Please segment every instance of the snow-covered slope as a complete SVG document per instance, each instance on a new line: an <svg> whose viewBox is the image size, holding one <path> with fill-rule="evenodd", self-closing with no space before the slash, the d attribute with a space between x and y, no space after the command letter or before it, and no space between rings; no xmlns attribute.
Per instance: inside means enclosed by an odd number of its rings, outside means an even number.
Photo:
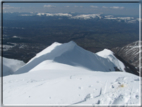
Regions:
<svg viewBox="0 0 142 107"><path fill-rule="evenodd" d="M26 64L23 61L20 61L21 60L9 59L9 58L5 58L3 57L3 61L2 64L1 64L1 62L0 62L0 65L3 65L3 76L10 75L10 74L13 74L14 72L17 71L19 68L21 68L22 66ZM0 61L2 57L0 56ZM2 69L0 68L0 69ZM1 66L0 66L1 67Z"/></svg>
<svg viewBox="0 0 142 107"><path fill-rule="evenodd" d="M140 86L139 88L140 77L124 72L94 72L87 70L62 70L57 70L59 69L53 70L54 69L50 70L39 70L39 72L30 72L17 75L12 75L7 77L7 76L3 78L3 96L4 105L34 105L32 106L37 105L41 106L46 105L58 106L65 105L98 105L111 105L115 104L126 105L136 105L140 104Z"/></svg>
<svg viewBox="0 0 142 107"><path fill-rule="evenodd" d="M115 57L113 52L111 50L105 49L104 50L96 53L98 55L104 58L108 58L118 69L124 72L125 72L125 66L120 60Z"/></svg>
<svg viewBox="0 0 142 107"><path fill-rule="evenodd" d="M40 69L40 70L44 70L59 69L63 70L64 69L80 69L78 68L83 69L81 68L93 71L102 71L106 72L111 71L115 71L115 67L117 67L109 58L105 58L101 57L98 55L83 49L84 48L79 47L75 42L72 41L67 43L61 44L56 42L52 44L52 45L48 47L41 52L39 53L33 58L23 67L16 72L17 73L22 73L36 71Z"/></svg>
<svg viewBox="0 0 142 107"><path fill-rule="evenodd" d="M48 106L52 105L53 106L61 106L65 105L69 106L73 105L77 106L78 105L84 105L88 106L108 105L110 106L115 105L140 105L140 86L139 88L141 78L135 75L124 72L117 72L113 71L109 72L108 71L112 70L119 65L111 51L105 50L99 53L95 54L85 50L77 45L73 42L62 44L58 43L54 43L38 54L33 58L24 66L18 70L18 74L3 77L3 101L4 105L17 105L15 106L21 105L25 106L29 105ZM115 63L111 63L114 59ZM98 71L105 71L103 72L96 72Z"/></svg>

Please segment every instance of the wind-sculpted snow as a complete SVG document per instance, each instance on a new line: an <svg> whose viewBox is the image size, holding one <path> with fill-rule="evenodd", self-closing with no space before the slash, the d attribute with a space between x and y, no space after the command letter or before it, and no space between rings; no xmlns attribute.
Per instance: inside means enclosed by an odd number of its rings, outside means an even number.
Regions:
<svg viewBox="0 0 142 107"><path fill-rule="evenodd" d="M107 49L103 49L105 50L95 53L98 55L104 58L106 58L110 60L118 69L124 72L125 72L125 65L118 59L114 56L113 52Z"/></svg>
<svg viewBox="0 0 142 107"><path fill-rule="evenodd" d="M33 58L23 67L16 71L17 74L3 77L3 104L8 106L9 105L17 106L20 105L25 106L29 105L36 106L34 105L41 106L62 106L64 105L69 106L76 105L96 106L100 105L101 106L105 105L109 106L118 105L140 105L140 93L139 84L141 77L131 74L124 72L115 72L113 67L117 67L123 71L123 66L118 63L120 63L113 55L111 51L106 49L99 53L95 54L84 49L80 47L75 43L71 41L72 42L61 44L56 42L39 53Z"/></svg>
<svg viewBox="0 0 142 107"><path fill-rule="evenodd" d="M26 64L23 61L20 61L21 60L9 59L9 58L5 58L3 57L3 59L2 62L0 62L0 65L1 65L0 68L1 69L1 66L4 66L2 67L3 69L2 68L3 76L10 75L12 74L16 71L21 67ZM0 55L0 59L2 58ZM1 64L2 63L2 64ZM1 73L0 74L1 74Z"/></svg>
<svg viewBox="0 0 142 107"><path fill-rule="evenodd" d="M62 44L58 43L57 42L52 44L52 45L46 48L46 49L39 53L33 58L23 67L16 72L17 73L24 73L34 71L38 70L37 69L37 68L42 70L42 69L46 70L53 69L63 69L65 65L71 68L73 67L74 68L76 67L78 70L78 67L86 69L93 71L105 71L103 72L115 71L114 67L117 67L114 63L107 58L105 58L98 56L98 55L83 49L84 48L79 47L75 42L71 41L72 42ZM56 66L53 65L57 64L56 65ZM52 67L53 66L55 67Z"/></svg>
<svg viewBox="0 0 142 107"><path fill-rule="evenodd" d="M48 70L48 72L43 70L39 70L39 72L33 72L25 73L18 75L12 75L7 77L7 76L3 78L3 89L4 87L3 95L3 99L4 105L36 105L40 106L44 105L48 106L52 105L53 106L60 106L64 105L68 106L75 105L75 106L79 105L90 106L94 105L98 106L98 105L102 106L103 105L107 106L112 105L140 105L140 92L139 85L140 77L124 72L93 72L85 70L80 70L76 71L74 70L70 70L66 69L68 70Z"/></svg>

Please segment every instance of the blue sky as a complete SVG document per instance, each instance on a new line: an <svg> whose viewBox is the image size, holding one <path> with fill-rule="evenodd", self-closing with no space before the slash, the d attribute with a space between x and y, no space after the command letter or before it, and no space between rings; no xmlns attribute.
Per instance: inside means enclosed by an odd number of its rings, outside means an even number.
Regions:
<svg viewBox="0 0 142 107"><path fill-rule="evenodd" d="M123 15L138 15L139 13L139 3L4 3L3 6L4 12L46 12L55 13L59 12L64 13L72 12L83 13L89 13L102 14L106 14Z"/></svg>

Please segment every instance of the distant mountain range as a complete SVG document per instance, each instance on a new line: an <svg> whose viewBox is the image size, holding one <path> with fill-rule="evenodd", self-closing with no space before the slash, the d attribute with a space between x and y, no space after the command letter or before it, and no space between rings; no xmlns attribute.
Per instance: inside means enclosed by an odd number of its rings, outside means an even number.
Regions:
<svg viewBox="0 0 142 107"><path fill-rule="evenodd" d="M134 23L138 22L139 20L140 19L136 16L117 16L110 14L85 14L81 13L83 14L79 13L4 13L4 19L9 19L8 16L11 15L15 15L12 17L11 18L15 17L16 18L15 16L27 17L27 16L31 17L35 16L46 17L56 17L60 20L64 18L73 19L79 19L83 20L94 19L100 19L113 20L117 20L119 22Z"/></svg>
<svg viewBox="0 0 142 107"><path fill-rule="evenodd" d="M134 17L130 17L126 16L128 17L125 16L121 17L123 16L119 17L111 15L97 14L78 14L64 13L40 13L34 14L30 13L28 14L21 14L21 16L31 16L35 15L40 16L53 17L54 16L63 17L67 17L71 19L81 19L85 20L97 18L98 19L102 19L113 20L122 21L128 23L135 23L139 21L139 18Z"/></svg>

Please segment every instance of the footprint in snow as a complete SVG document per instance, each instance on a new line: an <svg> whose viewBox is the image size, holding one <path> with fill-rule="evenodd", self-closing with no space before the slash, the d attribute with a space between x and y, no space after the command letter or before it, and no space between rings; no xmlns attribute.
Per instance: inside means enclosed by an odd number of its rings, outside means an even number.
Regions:
<svg viewBox="0 0 142 107"><path fill-rule="evenodd" d="M99 99L98 102L95 104L100 104L101 102Z"/></svg>
<svg viewBox="0 0 142 107"><path fill-rule="evenodd" d="M133 80L135 81L139 81L139 78L135 79Z"/></svg>
<svg viewBox="0 0 142 107"><path fill-rule="evenodd" d="M126 81L125 80L128 78L126 77L120 77L118 78L117 78L115 82L121 83Z"/></svg>
<svg viewBox="0 0 142 107"><path fill-rule="evenodd" d="M87 86L90 88L94 86L92 85Z"/></svg>
<svg viewBox="0 0 142 107"><path fill-rule="evenodd" d="M75 103L72 103L74 104L72 105L77 104L87 101L89 99L94 98L93 94L87 94L84 99Z"/></svg>
<svg viewBox="0 0 142 107"><path fill-rule="evenodd" d="M72 79L72 76L70 76L70 79Z"/></svg>
<svg viewBox="0 0 142 107"><path fill-rule="evenodd" d="M85 98L84 97L85 102L87 99L94 98L93 94L87 94Z"/></svg>
<svg viewBox="0 0 142 107"><path fill-rule="evenodd" d="M112 84L112 88L115 88L114 84L113 86Z"/></svg>
<svg viewBox="0 0 142 107"><path fill-rule="evenodd" d="M119 95L113 102L112 104L126 104L128 101L130 97L129 95Z"/></svg>
<svg viewBox="0 0 142 107"><path fill-rule="evenodd" d="M83 89L83 87L78 87L79 89Z"/></svg>
<svg viewBox="0 0 142 107"><path fill-rule="evenodd" d="M139 99L139 95L136 95L135 98Z"/></svg>
<svg viewBox="0 0 142 107"><path fill-rule="evenodd" d="M98 83L99 83L99 81L95 81Z"/></svg>

